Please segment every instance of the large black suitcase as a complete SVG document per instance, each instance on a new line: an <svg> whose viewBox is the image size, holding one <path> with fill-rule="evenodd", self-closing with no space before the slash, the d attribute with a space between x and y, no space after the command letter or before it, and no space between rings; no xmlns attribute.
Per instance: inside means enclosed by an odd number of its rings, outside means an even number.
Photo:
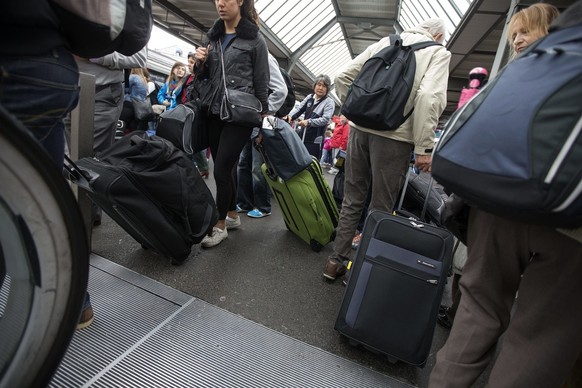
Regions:
<svg viewBox="0 0 582 388"><path fill-rule="evenodd" d="M359 247L350 272L350 279L346 288L334 328L355 344L360 344L373 351L387 355L390 361L401 361L418 366L424 366L431 347L438 311L452 258L453 236L446 230L426 223L380 211L374 211L368 215Z"/></svg>
<svg viewBox="0 0 582 388"><path fill-rule="evenodd" d="M174 265L183 262L190 254L192 245L200 242L217 220L218 215L212 194L185 153L179 150L168 141L155 136L150 138L142 132L121 139L94 158L83 158L74 163L69 160L66 164L69 172L69 178L87 191L92 200L143 246L171 258Z"/></svg>

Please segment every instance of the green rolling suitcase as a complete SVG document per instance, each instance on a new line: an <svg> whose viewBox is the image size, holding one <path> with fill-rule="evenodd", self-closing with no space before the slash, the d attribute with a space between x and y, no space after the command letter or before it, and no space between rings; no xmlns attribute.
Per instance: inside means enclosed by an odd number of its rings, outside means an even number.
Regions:
<svg viewBox="0 0 582 388"><path fill-rule="evenodd" d="M282 211L287 228L311 246L314 251L318 252L327 244L335 238L335 229L338 223L339 214L330 188L324 177L318 161L314 158L312 163L305 169L285 182L278 177L264 163L261 169Z"/></svg>

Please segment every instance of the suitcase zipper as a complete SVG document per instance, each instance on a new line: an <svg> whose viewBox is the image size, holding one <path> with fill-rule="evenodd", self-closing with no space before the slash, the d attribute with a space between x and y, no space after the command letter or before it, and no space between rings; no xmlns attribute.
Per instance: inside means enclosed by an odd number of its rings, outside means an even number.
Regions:
<svg viewBox="0 0 582 388"><path fill-rule="evenodd" d="M413 273L411 271L407 271L399 267L377 259L366 256L367 260L373 263L375 263L392 270L403 274L432 285L438 285L438 279L431 278L429 279L426 278ZM413 269L415 268L410 268Z"/></svg>
<svg viewBox="0 0 582 388"><path fill-rule="evenodd" d="M333 210L327 191L324 186L320 181L317 172L313 171L311 165L306 167L312 176L317 188L321 195L325 206L328 213L332 222L333 227L336 228L338 224L338 218ZM317 167L319 172L322 173L321 168L317 162Z"/></svg>

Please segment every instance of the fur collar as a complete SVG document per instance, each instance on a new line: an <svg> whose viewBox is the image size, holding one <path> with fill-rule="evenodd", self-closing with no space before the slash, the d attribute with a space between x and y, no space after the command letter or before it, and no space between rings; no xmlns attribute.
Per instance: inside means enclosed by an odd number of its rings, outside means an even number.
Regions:
<svg viewBox="0 0 582 388"><path fill-rule="evenodd" d="M259 27L247 19L243 17L236 28L236 33L238 37L244 39L251 40L255 39L258 35ZM223 37L225 33L224 23L219 17L215 22L212 28L208 31L207 36L210 41L215 41Z"/></svg>

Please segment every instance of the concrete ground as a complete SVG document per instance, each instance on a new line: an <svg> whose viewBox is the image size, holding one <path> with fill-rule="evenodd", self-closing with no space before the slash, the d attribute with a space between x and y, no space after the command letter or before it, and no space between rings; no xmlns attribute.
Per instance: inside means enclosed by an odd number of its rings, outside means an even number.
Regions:
<svg viewBox="0 0 582 388"><path fill-rule="evenodd" d="M202 249L199 245L195 245L189 258L182 266L172 266L169 260L144 249L114 222L105 215L102 225L94 229L92 237L93 252L121 265L162 283L282 333L390 376L420 387L427 387L428 378L435 361L435 352L443 346L449 332L437 325L429 359L424 369L400 363L391 364L386 357L352 345L333 328L345 288L340 281L330 282L323 279L322 272L327 257L331 252L331 244L318 253L312 251L308 245L286 229L279 207L273 200L272 215L261 219L252 219L243 214L240 229L230 231L228 239L218 246L210 249ZM216 187L211 176L206 182L214 194ZM450 299L450 283L444 297L447 304ZM325 172L330 185L334 176ZM94 306L97 320L99 316L99 306Z"/></svg>

